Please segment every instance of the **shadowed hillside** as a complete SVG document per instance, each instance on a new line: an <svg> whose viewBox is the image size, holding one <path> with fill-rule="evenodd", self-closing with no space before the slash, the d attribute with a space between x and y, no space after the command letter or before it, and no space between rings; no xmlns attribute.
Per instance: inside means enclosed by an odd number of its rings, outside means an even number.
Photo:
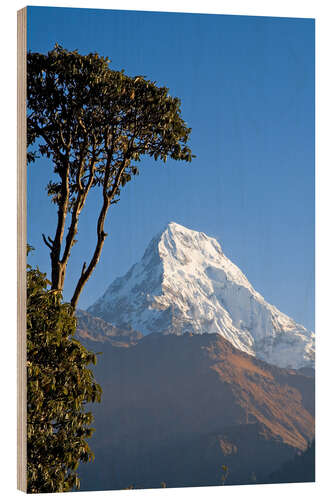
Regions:
<svg viewBox="0 0 333 500"><path fill-rule="evenodd" d="M304 452L297 451L292 459L285 463L276 471L269 475L266 482L275 483L304 482L315 482L315 441L313 440Z"/></svg>
<svg viewBox="0 0 333 500"><path fill-rule="evenodd" d="M95 371L97 379L103 388L103 400L96 413L96 432L91 444L96 456L95 462L81 468L82 489L119 489L134 483L137 487L159 487L164 480L168 487L221 484L221 465L226 464L230 471L226 484L244 484L261 481L295 455L295 450L304 450L314 433L314 379L300 374L296 371L278 368L239 351L219 335L199 335L168 336L148 335L127 349L104 344L98 349L103 351Z"/></svg>

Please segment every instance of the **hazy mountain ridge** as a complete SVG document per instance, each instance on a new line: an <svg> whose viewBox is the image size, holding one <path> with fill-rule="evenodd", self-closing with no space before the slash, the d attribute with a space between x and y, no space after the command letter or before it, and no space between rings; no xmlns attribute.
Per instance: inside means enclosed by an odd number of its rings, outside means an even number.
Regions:
<svg viewBox="0 0 333 500"><path fill-rule="evenodd" d="M295 322L266 301L253 287L242 272L224 254L217 240L197 231L193 231L175 223L171 223L150 242L141 261L136 264L122 277L115 280L101 297L88 310L92 315L102 318L119 328L136 330L146 334L153 333L181 335L188 331L200 334L206 332L220 334L240 350L282 367L300 368L304 366L314 367L314 334Z"/></svg>
<svg viewBox="0 0 333 500"><path fill-rule="evenodd" d="M88 344L90 347L97 343L110 343L113 345L117 345L126 347L132 345L144 336L141 333L134 330L122 329L114 326L100 318L95 317L83 310L76 310L77 325L76 334L84 344Z"/></svg>
<svg viewBox="0 0 333 500"><path fill-rule="evenodd" d="M108 343L103 344L95 372L96 377L103 388L102 404L94 408L96 432L91 442L96 458L94 463L82 468L82 489L94 489L97 483L100 489L118 489L134 484L140 487L159 487L161 481L165 481L168 487L221 484L221 467L224 463L230 468L229 484L250 483L252 473L260 481L293 457L296 450L304 450L314 434L314 379L299 374L297 370L278 368L238 350L219 334L189 335L147 335L129 348L116 347Z"/></svg>

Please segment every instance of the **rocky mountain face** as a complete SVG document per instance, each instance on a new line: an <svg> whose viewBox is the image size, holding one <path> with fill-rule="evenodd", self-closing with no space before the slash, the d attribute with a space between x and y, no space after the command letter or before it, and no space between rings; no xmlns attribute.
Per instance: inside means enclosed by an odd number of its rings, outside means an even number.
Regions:
<svg viewBox="0 0 333 500"><path fill-rule="evenodd" d="M222 465L227 465L229 472L226 484L246 484L263 481L285 462L293 458L297 450L304 450L314 434L314 379L295 370L278 368L241 351L219 334L185 335L180 336L151 334L126 347L115 346L107 342L99 345L97 349L103 351L95 368L95 376L103 388L102 404L93 406L96 431L90 443L96 457L93 463L80 466L81 486L83 490L104 489L122 489L130 486L152 488L164 482L170 487L213 485L221 484Z"/></svg>
<svg viewBox="0 0 333 500"><path fill-rule="evenodd" d="M136 264L122 277L116 279L108 288L100 299L88 309L89 313L121 329L140 331L145 335L153 333L182 335L187 332L218 334L229 341L238 349L273 364L283 367L301 368L314 366L314 334L267 302L253 287L239 268L226 257L216 239L209 237L203 233L191 230L175 223L171 223L150 242L141 261Z"/></svg>

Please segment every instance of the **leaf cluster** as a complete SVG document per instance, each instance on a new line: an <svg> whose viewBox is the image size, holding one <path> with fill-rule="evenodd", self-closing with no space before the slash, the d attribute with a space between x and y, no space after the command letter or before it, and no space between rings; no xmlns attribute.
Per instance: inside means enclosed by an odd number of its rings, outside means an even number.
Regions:
<svg viewBox="0 0 333 500"><path fill-rule="evenodd" d="M69 164L69 178L70 202L69 206L73 208L78 193L90 186L103 185L108 165L112 167L106 186L109 195L114 194L119 195L121 186L123 186L139 173L138 163L145 154L165 162L167 157L188 162L192 160L192 152L186 145L191 131L180 116L180 99L169 96L169 90L165 87L158 87L156 83L139 76L129 77L122 71L111 70L109 66L110 60L93 53L82 55L75 51L68 51L57 45L48 54L28 53L28 141L29 149L28 160L32 161L39 155L52 159L55 173L61 177ZM61 189L61 181L51 182L48 186L48 193L56 204L60 201ZM117 178L117 174L123 166L120 181L113 193L112 189ZM30 149L35 143L39 146L37 150Z"/></svg>
<svg viewBox="0 0 333 500"><path fill-rule="evenodd" d="M70 305L62 302L61 293L48 290L48 282L45 274L28 266L27 275L27 457L28 493L69 491L80 484L76 470L80 461L87 462L93 460L93 454L86 441L92 434L94 430L91 426L93 419L92 413L84 411L84 404L101 400L101 389L87 365L97 363L95 354L86 350L79 341L74 338L76 327L76 320Z"/></svg>

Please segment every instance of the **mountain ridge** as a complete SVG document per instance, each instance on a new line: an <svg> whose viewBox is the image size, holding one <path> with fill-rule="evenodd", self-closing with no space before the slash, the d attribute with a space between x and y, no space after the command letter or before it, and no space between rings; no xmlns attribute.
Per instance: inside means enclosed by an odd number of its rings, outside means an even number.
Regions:
<svg viewBox="0 0 333 500"><path fill-rule="evenodd" d="M282 367L302 368L314 366L314 334L298 324L271 304L267 303L261 294L257 292L240 269L227 258L217 240L201 232L191 230L172 221L151 240L141 260L132 266L124 276L114 280L100 299L88 308L88 312L109 322L119 328L136 330L146 334L153 333L181 335L188 331L198 334L206 332L219 334L228 340L237 348L249 354Z"/></svg>
<svg viewBox="0 0 333 500"><path fill-rule="evenodd" d="M130 329L120 329L98 317L93 316L87 312L79 309L76 312L77 325L76 334L82 343L88 343L90 348L97 343L110 343L114 345L126 347L132 345L144 336L140 332Z"/></svg>

